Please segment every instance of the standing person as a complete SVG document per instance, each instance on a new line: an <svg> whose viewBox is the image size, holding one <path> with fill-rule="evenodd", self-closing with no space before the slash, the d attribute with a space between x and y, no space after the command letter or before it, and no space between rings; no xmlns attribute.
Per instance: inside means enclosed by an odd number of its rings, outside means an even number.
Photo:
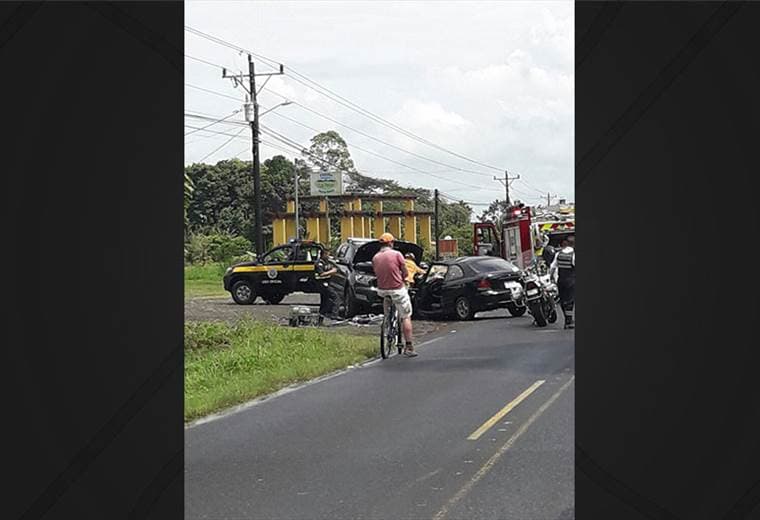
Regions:
<svg viewBox="0 0 760 520"><path fill-rule="evenodd" d="M320 296L320 303L318 325L322 325L325 317L334 317L334 307L337 296L334 290L329 284L329 280L333 274L337 273L338 268L326 252L318 259L315 268L315 278L317 282Z"/></svg>
<svg viewBox="0 0 760 520"><path fill-rule="evenodd" d="M413 253L409 252L404 255L405 259L405 264L408 272L407 276L405 280L407 287L414 284L414 278L416 274L424 274L426 271L417 265L415 261L415 257Z"/></svg>
<svg viewBox="0 0 760 520"><path fill-rule="evenodd" d="M571 235L561 241L561 249L557 252L551 265L550 272L553 278L556 271L557 276L561 308L565 317L565 329L570 329L574 328L574 322L573 318L574 310L575 263L574 236Z"/></svg>
<svg viewBox="0 0 760 520"><path fill-rule="evenodd" d="M383 299L384 311L387 311L386 295L390 297L397 310L402 327L403 335L405 339L405 347L402 353L407 357L413 357L418 355L413 349L412 336L412 304L404 281L409 275L403 255L398 251L393 249L394 237L389 233L384 233L378 238L382 245L379 252L375 254L372 260L373 268L377 280L378 294Z"/></svg>
<svg viewBox="0 0 760 520"><path fill-rule="evenodd" d="M550 239L548 235L544 235L544 244L542 253L541 258L545 263L548 268L552 263L556 255L556 251L554 247L550 245Z"/></svg>

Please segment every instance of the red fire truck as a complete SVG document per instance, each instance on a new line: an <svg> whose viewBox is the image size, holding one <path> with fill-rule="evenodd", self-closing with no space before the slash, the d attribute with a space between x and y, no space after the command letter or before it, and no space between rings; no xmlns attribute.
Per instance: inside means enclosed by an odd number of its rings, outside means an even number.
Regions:
<svg viewBox="0 0 760 520"><path fill-rule="evenodd" d="M551 220L540 218L534 221L531 215L531 209L523 204L518 204L509 208L505 219L500 230L494 222L484 222L474 223L473 244L473 255L478 256L488 255L501 257L510 261L522 269L529 267L535 258L540 255L543 248L543 235L548 235L551 245L558 246L562 237L575 234L574 218L564 217L559 220Z"/></svg>

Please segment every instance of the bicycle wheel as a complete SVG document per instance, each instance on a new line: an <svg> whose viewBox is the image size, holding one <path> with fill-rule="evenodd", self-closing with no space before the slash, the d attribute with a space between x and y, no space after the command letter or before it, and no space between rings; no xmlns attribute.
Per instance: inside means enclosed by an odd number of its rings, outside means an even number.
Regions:
<svg viewBox="0 0 760 520"><path fill-rule="evenodd" d="M400 321L396 313L396 333L394 334L396 342L397 349L397 353L401 355L403 348L404 344L402 338L402 330Z"/></svg>
<svg viewBox="0 0 760 520"><path fill-rule="evenodd" d="M389 357L393 346L393 342L388 340L390 336L392 339L393 325L392 307L387 310L384 315L380 333L380 346L381 358L386 359Z"/></svg>

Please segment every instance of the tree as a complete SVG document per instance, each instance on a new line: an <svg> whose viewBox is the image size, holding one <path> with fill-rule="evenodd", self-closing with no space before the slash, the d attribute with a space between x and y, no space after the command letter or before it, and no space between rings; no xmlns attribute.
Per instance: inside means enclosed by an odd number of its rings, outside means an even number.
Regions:
<svg viewBox="0 0 760 520"><path fill-rule="evenodd" d="M493 222L499 226L502 224L507 211L507 205L505 200L494 200L487 209L483 211L479 217L481 221L489 221Z"/></svg>
<svg viewBox="0 0 760 520"><path fill-rule="evenodd" d="M315 170L325 172L340 172L346 177L348 177L349 183L353 180L353 174L357 173L345 140L340 135L337 131L331 130L330 131L319 133L312 138L308 153L304 153L304 157L307 163Z"/></svg>

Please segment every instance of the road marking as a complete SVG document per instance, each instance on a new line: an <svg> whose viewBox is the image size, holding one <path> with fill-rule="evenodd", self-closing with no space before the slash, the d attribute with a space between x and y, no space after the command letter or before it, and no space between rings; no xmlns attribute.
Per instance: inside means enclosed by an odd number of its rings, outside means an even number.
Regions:
<svg viewBox="0 0 760 520"><path fill-rule="evenodd" d="M522 393L498 412L485 422L466 439L471 440L477 440L487 431L492 427L501 419L521 402L536 390L540 386L546 381L544 380L538 380Z"/></svg>
<svg viewBox="0 0 760 520"><path fill-rule="evenodd" d="M538 409L518 430L480 469L443 507L433 518L433 520L442 520L447 515L451 508L467 494L473 488L475 484L485 476L505 452L512 447L517 440L559 397L574 380L574 375Z"/></svg>

